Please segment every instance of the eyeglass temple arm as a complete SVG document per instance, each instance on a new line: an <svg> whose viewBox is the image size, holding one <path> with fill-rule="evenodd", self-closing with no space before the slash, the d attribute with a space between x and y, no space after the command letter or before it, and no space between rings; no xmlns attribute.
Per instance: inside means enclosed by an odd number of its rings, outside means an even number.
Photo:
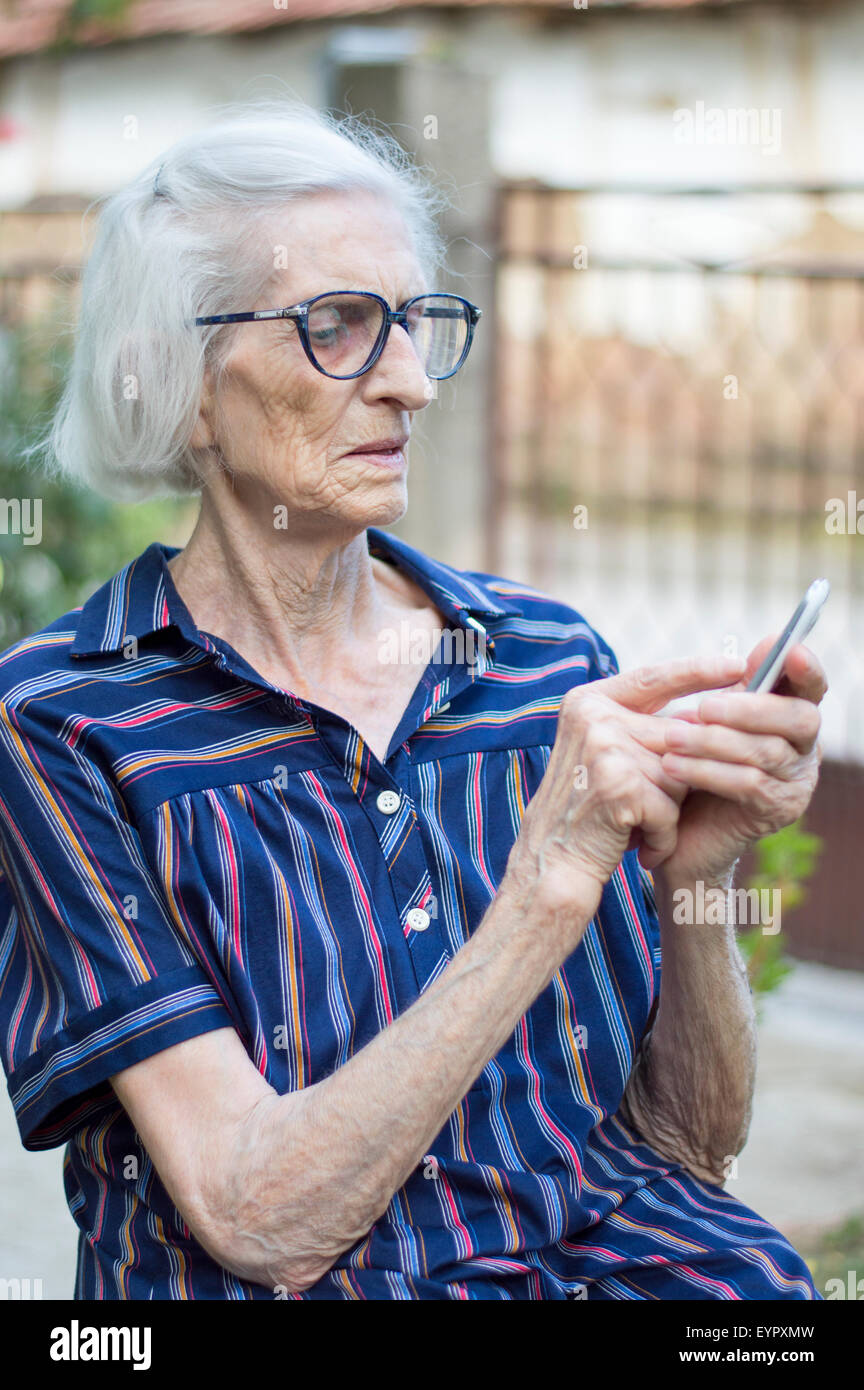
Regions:
<svg viewBox="0 0 864 1390"><path fill-rule="evenodd" d="M271 319L300 317L299 313L292 310L275 309L270 310L201 317L197 317L193 322L197 325L205 325L242 322Z"/></svg>

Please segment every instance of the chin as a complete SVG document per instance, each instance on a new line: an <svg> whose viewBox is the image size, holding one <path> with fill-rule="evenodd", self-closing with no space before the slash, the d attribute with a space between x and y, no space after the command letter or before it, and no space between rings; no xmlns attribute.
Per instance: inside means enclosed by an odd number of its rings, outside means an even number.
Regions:
<svg viewBox="0 0 864 1390"><path fill-rule="evenodd" d="M397 497L392 497L375 504L371 504L365 509L364 526L374 526L381 527L397 523L406 514L408 507L408 499L404 491Z"/></svg>
<svg viewBox="0 0 864 1390"><path fill-rule="evenodd" d="M403 479L397 479L388 487L384 487L364 489L363 496L355 496L350 499L351 503L342 514L347 518L349 513L352 521L358 521L363 526L386 526L399 521L406 513L408 506L408 493Z"/></svg>

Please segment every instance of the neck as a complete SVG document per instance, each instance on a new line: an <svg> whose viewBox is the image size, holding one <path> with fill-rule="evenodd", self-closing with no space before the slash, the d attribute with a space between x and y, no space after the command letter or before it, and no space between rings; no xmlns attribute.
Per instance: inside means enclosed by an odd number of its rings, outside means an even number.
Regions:
<svg viewBox="0 0 864 1390"><path fill-rule="evenodd" d="M195 529L184 550L169 563L174 582L197 627L227 641L258 669L322 677L345 667L348 653L371 643L393 615L392 567L369 556L366 531L323 524L321 517L289 519L287 530L265 525L240 511L227 517L211 504L205 493Z"/></svg>

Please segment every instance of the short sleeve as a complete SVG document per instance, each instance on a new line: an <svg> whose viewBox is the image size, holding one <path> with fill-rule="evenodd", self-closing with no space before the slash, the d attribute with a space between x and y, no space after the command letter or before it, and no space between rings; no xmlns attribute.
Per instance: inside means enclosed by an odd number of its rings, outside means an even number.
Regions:
<svg viewBox="0 0 864 1390"><path fill-rule="evenodd" d="M175 910L175 896L147 862L139 834L129 819L115 781L76 748L74 720L56 730L45 707L24 713L0 701L0 1046L11 1099L25 1149L45 1149L66 1142L79 1127L118 1105L109 1076L191 1036L233 1024L228 1005L193 950Z"/></svg>

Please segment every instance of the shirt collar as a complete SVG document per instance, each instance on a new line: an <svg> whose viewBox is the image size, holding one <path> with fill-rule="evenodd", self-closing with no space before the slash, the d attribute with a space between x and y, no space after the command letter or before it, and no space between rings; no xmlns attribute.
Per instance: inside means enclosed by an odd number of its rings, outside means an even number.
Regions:
<svg viewBox="0 0 864 1390"><path fill-rule="evenodd" d="M176 588L167 564L181 549L155 541L95 592L82 607L70 653L75 657L128 650L130 643L174 625L188 641L211 650L212 644L202 637ZM461 613L476 627L478 619L496 619L509 614L522 615L520 606L496 593L475 576L435 560L392 534L371 526L367 530L369 553L392 562L407 573L434 601L442 612L462 627Z"/></svg>

